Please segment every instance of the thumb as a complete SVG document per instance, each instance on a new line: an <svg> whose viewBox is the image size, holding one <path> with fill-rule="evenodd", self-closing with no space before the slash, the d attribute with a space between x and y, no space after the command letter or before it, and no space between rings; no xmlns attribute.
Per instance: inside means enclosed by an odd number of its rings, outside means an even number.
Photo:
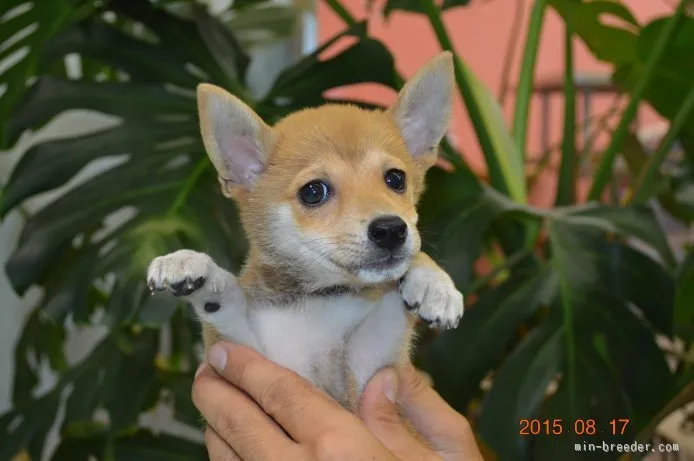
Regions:
<svg viewBox="0 0 694 461"><path fill-rule="evenodd" d="M378 372L368 383L362 395L359 408L359 416L370 431L392 452L402 459L420 459L431 453L413 434L403 422L396 404L398 392L398 377L394 370L389 367Z"/></svg>
<svg viewBox="0 0 694 461"><path fill-rule="evenodd" d="M446 401L435 392L422 376L410 363L399 370L400 384L400 390L398 396L398 401L402 408L404 414L414 427L425 439L432 448L446 460L479 460L483 459L476 442L475 437L468 421L461 415L448 405Z"/></svg>

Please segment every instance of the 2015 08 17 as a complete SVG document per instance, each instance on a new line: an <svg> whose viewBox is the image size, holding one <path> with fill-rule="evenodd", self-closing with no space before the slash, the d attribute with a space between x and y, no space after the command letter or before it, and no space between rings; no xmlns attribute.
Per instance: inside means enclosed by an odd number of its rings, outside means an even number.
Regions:
<svg viewBox="0 0 694 461"><path fill-rule="evenodd" d="M560 435L568 431L577 435L586 436L602 434L619 435L625 435L630 421L628 418L616 418L609 421L603 428L593 419L579 419L568 421L561 419L521 419L519 422L519 435Z"/></svg>

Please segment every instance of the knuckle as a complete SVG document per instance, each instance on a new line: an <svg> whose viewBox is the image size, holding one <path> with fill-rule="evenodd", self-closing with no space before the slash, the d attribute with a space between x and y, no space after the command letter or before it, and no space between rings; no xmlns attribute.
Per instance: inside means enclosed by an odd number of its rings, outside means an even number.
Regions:
<svg viewBox="0 0 694 461"><path fill-rule="evenodd" d="M310 451L312 458L318 461L333 461L341 459L345 459L344 454L344 438L334 431L326 431L314 439L310 445Z"/></svg>
<svg viewBox="0 0 694 461"><path fill-rule="evenodd" d="M225 445L213 431L214 430L208 428L205 432L204 435L205 444L207 448L210 460L211 461L239 461L239 459L230 448Z"/></svg>
<svg viewBox="0 0 694 461"><path fill-rule="evenodd" d="M373 413L371 417L371 424L375 424L374 423L383 428L394 428L402 425L402 420L398 414L390 409L385 408L381 408Z"/></svg>
<svg viewBox="0 0 694 461"><path fill-rule="evenodd" d="M215 430L223 440L231 440L238 431L239 431L241 422L244 420L241 409L231 409L231 408L219 413L216 417L213 426Z"/></svg>
<svg viewBox="0 0 694 461"><path fill-rule="evenodd" d="M293 397L294 392L292 390L296 387L297 383L296 377L292 374L285 374L273 381L262 390L259 395L258 402L263 409L270 415L276 415L282 412L288 406L294 406L296 397Z"/></svg>
<svg viewBox="0 0 694 461"><path fill-rule="evenodd" d="M416 369L413 367L409 376L409 381L408 385L410 394L413 396L418 396L430 392L431 388L425 378L421 371Z"/></svg>

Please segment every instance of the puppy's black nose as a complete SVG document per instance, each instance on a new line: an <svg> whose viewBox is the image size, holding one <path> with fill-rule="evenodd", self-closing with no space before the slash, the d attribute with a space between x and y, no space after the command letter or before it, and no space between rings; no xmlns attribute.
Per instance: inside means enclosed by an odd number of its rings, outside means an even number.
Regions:
<svg viewBox="0 0 694 461"><path fill-rule="evenodd" d="M368 231L368 236L371 241L375 243L378 247L389 250L393 250L398 248L405 242L407 235L407 225L400 217L394 216L383 216L374 220L369 224Z"/></svg>

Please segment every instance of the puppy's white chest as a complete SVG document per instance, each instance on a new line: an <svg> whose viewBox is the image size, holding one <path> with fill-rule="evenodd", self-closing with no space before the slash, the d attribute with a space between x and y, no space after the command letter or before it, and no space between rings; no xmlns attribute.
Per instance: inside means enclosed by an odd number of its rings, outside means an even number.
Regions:
<svg viewBox="0 0 694 461"><path fill-rule="evenodd" d="M408 338L409 326L401 296L394 290L375 302L357 296L323 297L308 298L293 306L252 306L249 312L249 325L256 337L258 350L271 360L296 372L337 397L344 392L347 385L344 379L352 379L359 390L374 373L384 366L396 363Z"/></svg>
<svg viewBox="0 0 694 461"><path fill-rule="evenodd" d="M273 361L300 372L315 364L316 357L321 356L342 344L351 331L356 327L377 307L375 303L369 303L352 296L331 298L321 297L304 299L297 305L279 307L262 305L250 307L250 327L256 334L260 351Z"/></svg>

